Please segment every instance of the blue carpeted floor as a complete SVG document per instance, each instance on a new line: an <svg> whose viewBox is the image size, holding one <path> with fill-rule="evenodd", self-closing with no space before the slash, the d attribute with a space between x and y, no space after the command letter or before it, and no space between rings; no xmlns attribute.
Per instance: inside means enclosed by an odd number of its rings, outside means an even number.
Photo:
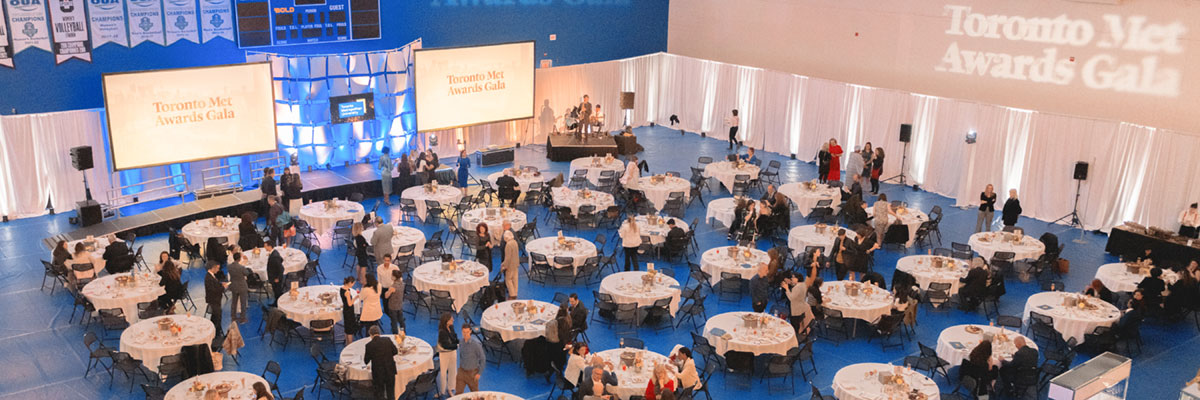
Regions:
<svg viewBox="0 0 1200 400"><path fill-rule="evenodd" d="M128 390L128 382L119 376L112 388L104 371L82 378L88 357L81 340L85 328L67 322L73 300L61 288L53 295L37 289L42 277L39 259L49 259L49 252L39 244L43 237L73 229L65 214L0 223L0 360L0 399L98 399L143 398L140 389ZM1149 322L1143 326L1144 351L1135 358L1129 399L1177 399L1179 390L1200 366L1200 345L1194 324L1190 320L1178 323ZM239 366L227 360L225 367L260 374L269 359L284 365L280 385L288 397L314 383L315 367L305 346L294 344L285 349L267 344L254 333L260 316L254 303L250 323L242 327L247 340ZM726 142L659 127L638 129L639 140L647 149L640 155L654 172L677 171L686 173L700 155L723 157L727 152ZM1058 234L1066 246L1064 257L1071 261L1072 271L1064 277L1069 290L1079 290L1092 279L1096 267L1116 259L1102 252L1107 236L1084 232L1082 244L1071 241L1081 236L1078 230L1023 218L1018 225L1035 237L1047 231ZM916 352L916 343L909 342L904 348L881 351L879 345L861 338L836 344L818 339L815 354L818 371L811 383L828 394L834 373L845 365L862 362L902 362L903 356ZM946 211L941 227L944 247L951 241L965 242L974 227L977 212L952 207L953 201L941 196L885 183L882 190L893 200L902 200L924 211L938 204ZM490 365L483 374L482 388L508 392L532 399L545 399L551 387L539 376L528 380L518 365L507 361L500 366ZM963 323L987 323L982 314L953 311L938 314L921 306L916 340L932 346L942 328ZM650 350L665 353L676 344L691 345L687 328L657 333L645 328L639 333ZM1011 278L1000 308L1001 314L1020 315L1027 296L1037 292L1036 283L1021 283ZM592 288L532 285L522 278L522 297L549 301L556 292L575 292L590 306ZM568 173L568 162L549 163L541 146L527 146L517 151L517 162L550 171ZM784 165L781 172L784 183L815 178L815 164L759 153L764 160L779 159ZM724 232L702 222L696 235L702 249L729 244ZM612 330L595 323L589 332L593 351L615 348L617 343ZM903 253L888 249L876 252L876 267L889 281L897 259L918 250L910 249ZM408 321L408 334L434 341L434 324L423 311ZM790 399L809 398L809 384L800 379L794 395L786 391L769 394L757 377L751 395ZM340 268L345 248L336 248L323 254L322 263L332 282L348 273ZM734 399L747 390L726 386L720 373L712 381L712 393L716 399ZM709 314L750 309L748 295L737 306L722 304L711 298L706 301ZM167 248L165 234L137 240L151 256ZM202 298L202 270L186 270L194 298ZM686 221L705 217L704 207L698 203L687 210ZM480 178L503 167L473 168L472 174ZM722 189L703 195L706 201L730 195ZM937 378L944 392L954 390L954 385ZM688 266L674 265L682 281ZM428 233L445 227L416 226ZM327 356L336 359L339 348L326 350ZM553 234L551 228L542 223L542 234ZM583 232L579 236L594 237L597 232ZM1081 354L1076 363L1086 360L1090 355ZM368 208L379 199L367 199ZM797 214L792 223L803 223Z"/></svg>

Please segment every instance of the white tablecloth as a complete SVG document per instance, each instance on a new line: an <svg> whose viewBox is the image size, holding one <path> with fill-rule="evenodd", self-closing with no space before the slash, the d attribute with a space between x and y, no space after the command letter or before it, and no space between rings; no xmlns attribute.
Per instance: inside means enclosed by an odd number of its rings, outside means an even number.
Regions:
<svg viewBox="0 0 1200 400"><path fill-rule="evenodd" d="M614 171L614 182L622 176L626 166L624 161L615 158L609 162L605 157L585 157L572 160L570 164L570 174L567 179L575 175L575 171L581 169L587 169L586 178L594 185L599 185L599 181L602 171L609 170Z"/></svg>
<svg viewBox="0 0 1200 400"><path fill-rule="evenodd" d="M131 276L130 273L124 273L100 277L87 284L82 290L82 294L91 301L97 310L119 308L123 311L127 321L132 324L139 320L137 305L139 303L154 301L160 296L165 294L165 289L159 283L161 279L160 275L143 272L137 275L135 284L130 287L122 287L116 283L116 276Z"/></svg>
<svg viewBox="0 0 1200 400"><path fill-rule="evenodd" d="M241 220L236 217L219 217L223 226L215 226L212 218L208 218L192 221L185 225L181 230L182 235L193 244L200 244L202 251L206 251L206 243L209 238L219 237L223 237L227 239L227 245L232 245L237 244L240 237L238 226Z"/></svg>
<svg viewBox="0 0 1200 400"><path fill-rule="evenodd" d="M663 244L670 229L666 222L672 217L667 217L659 216L656 220L656 224L650 224L649 220L645 215L635 217L635 219L638 224L638 229L641 236L649 236L651 244L658 245ZM689 231L690 227L687 223L680 219L675 219L676 226L685 231ZM628 224L627 220L626 222L622 222L622 226Z"/></svg>
<svg viewBox="0 0 1200 400"><path fill-rule="evenodd" d="M91 252L94 259L98 259L102 258L105 249L110 243L110 238L101 236L103 237L95 237L91 239L95 243L89 244L93 247ZM79 239L67 243L67 250L72 254L74 254L76 245L80 243L85 243L85 246L89 246L87 243L88 239ZM116 241L121 241L120 239L116 239ZM96 269L100 269L99 265ZM52 257L51 253L50 257Z"/></svg>
<svg viewBox="0 0 1200 400"><path fill-rule="evenodd" d="M913 275L922 290L927 290L931 282L950 283L949 294L956 294L960 285L959 280L967 275L970 267L966 262L947 257L942 257L944 263L942 268L933 268L933 261L936 256L923 255L901 257L897 262L896 269Z"/></svg>
<svg viewBox="0 0 1200 400"><path fill-rule="evenodd" d="M833 281L824 283L821 289L823 294L823 306L827 308L841 311L844 318L853 318L873 323L883 316L889 314L894 300L890 292L870 284L847 281ZM845 291L848 284L860 285L860 289L857 296L852 297ZM865 288L872 288L873 293L869 295L864 292Z"/></svg>
<svg viewBox="0 0 1200 400"><path fill-rule="evenodd" d="M549 236L537 239L528 242L525 250L529 253L537 253L546 256L548 262L554 267L561 267L553 261L555 257L571 257L574 261L573 266L576 270L585 263L587 259L598 254L594 243L588 240L576 237L565 237L565 239L576 243L573 250L562 249L556 248L557 242L557 236Z"/></svg>
<svg viewBox="0 0 1200 400"><path fill-rule="evenodd" d="M706 219L711 225L713 220L720 221L726 227L731 227L735 216L735 211L737 203L737 199L732 197L722 198L710 201L707 206Z"/></svg>
<svg viewBox="0 0 1200 400"><path fill-rule="evenodd" d="M422 255L426 242L425 234L421 230L406 226L392 225L393 235L391 242L393 250L397 251L402 247L408 245L415 245L414 252L414 256L418 258ZM372 227L364 230L362 236L370 242L377 227Z"/></svg>
<svg viewBox="0 0 1200 400"><path fill-rule="evenodd" d="M831 200L830 206L836 213L840 211L840 191L836 188L831 188L823 184L817 184L816 189L810 190L803 187L802 183L790 183L779 186L778 191L790 199L802 216L808 217L808 215L820 200Z"/></svg>
<svg viewBox="0 0 1200 400"><path fill-rule="evenodd" d="M278 299L278 307L290 319L308 328L310 322L315 320L332 319L335 323L342 320L342 300L339 296L341 287L333 285L315 285L298 288L298 297L294 297L288 290ZM332 302L327 305L323 303L319 296L324 293L329 293L333 295Z"/></svg>
<svg viewBox="0 0 1200 400"><path fill-rule="evenodd" d="M529 184L536 182L543 182L546 180L546 176L541 174L536 175L529 173L523 172L518 176L514 177L518 183L518 187L521 192L525 192L529 190ZM493 186L498 189L497 181L500 176L504 175L504 171L503 171L493 173L488 176L488 179Z"/></svg>
<svg viewBox="0 0 1200 400"><path fill-rule="evenodd" d="M1019 244L1015 244L1003 240L1005 233L1001 232L981 232L970 235L968 243L974 251L986 260L990 260L996 252L1007 251L1015 253L1014 260L1020 260L1028 258L1033 259L1037 259L1044 253L1045 247L1043 243L1036 238L1029 236L1024 236Z"/></svg>
<svg viewBox="0 0 1200 400"><path fill-rule="evenodd" d="M559 309L557 305L546 302L534 300L532 302L537 309L536 313L523 313L517 316L512 307L515 303L527 303L531 300L513 300L499 303L488 308L482 313L481 322L481 327L500 333L501 337L505 341L533 339L545 335L545 324L555 317Z"/></svg>
<svg viewBox="0 0 1200 400"><path fill-rule="evenodd" d="M489 278L487 268L478 262L465 260L457 260L458 268L453 271L442 271L442 262L438 261L422 264L412 272L412 279L414 286L418 291L427 292L431 289L448 291L453 299L455 310L461 310L471 296L481 288L487 286Z"/></svg>
<svg viewBox="0 0 1200 400"><path fill-rule="evenodd" d="M394 356L397 372L395 378L395 393L398 399L404 392L408 383L414 380L422 373L434 369L433 356L433 349L430 344L416 337L406 335L403 345L396 343L397 337L393 335L380 335L384 337L391 339L401 353ZM369 336L353 342L344 348L340 354L339 362L346 367L346 379L351 380L372 380L371 367L364 363L365 345L373 339Z"/></svg>
<svg viewBox="0 0 1200 400"><path fill-rule="evenodd" d="M788 350L799 345L794 330L787 321L762 313L738 312L729 312L710 317L704 327L703 335L715 348L717 354L723 354L728 351L738 351L749 352L755 355L768 354L786 354ZM751 314L768 317L767 328L745 328L742 317L747 314ZM719 334L730 334L730 339L722 338ZM724 332L714 333L713 329L719 329Z"/></svg>
<svg viewBox="0 0 1200 400"><path fill-rule="evenodd" d="M224 383L230 384L232 388L228 398L237 400L254 399L254 392L253 387L254 383L262 383L269 388L268 382L260 376L251 373L235 371L220 371L196 376L182 381L171 388L165 396L165 400L203 400L205 391L190 392L194 382L200 381L206 388Z"/></svg>
<svg viewBox="0 0 1200 400"><path fill-rule="evenodd" d="M638 179L634 185L628 185L633 189L642 191L648 200L653 204L656 209L661 210L665 205L667 199L672 192L682 192L685 203L690 196L690 182L685 179L678 177L667 176L662 183L652 183L652 176L646 176Z"/></svg>
<svg viewBox="0 0 1200 400"><path fill-rule="evenodd" d="M737 259L730 256L728 245L707 250L701 255L701 269L711 275L710 283L716 285L721 279L721 272L728 272L740 275L744 279L749 280L756 274L758 265L768 263L770 259L766 251L750 248L751 254L748 258L744 255L745 247L738 247Z"/></svg>
<svg viewBox="0 0 1200 400"><path fill-rule="evenodd" d="M308 261L308 257L302 250L288 247L276 247L275 250L279 252L283 258L284 274L303 271ZM268 280L267 263L270 253L264 249L260 249L259 253L255 255L253 250L242 253L246 260L246 266L264 281Z"/></svg>
<svg viewBox="0 0 1200 400"><path fill-rule="evenodd" d="M1121 313L1116 307L1106 302L1078 294L1061 292L1041 292L1028 297L1024 310L1023 315L1027 325L1029 321L1029 312L1035 312L1053 317L1055 330L1062 334L1064 340L1074 337L1079 343L1083 343L1085 334L1090 333L1096 326L1112 326L1119 320ZM1080 310L1074 307L1068 308L1063 305L1063 301L1066 296L1074 296L1080 298L1087 298L1088 302L1099 307L1097 310Z"/></svg>
<svg viewBox="0 0 1200 400"><path fill-rule="evenodd" d="M478 224L482 223L486 223L488 227L488 231L494 243L498 243L503 233L503 222L507 221L511 223L514 233L520 231L525 225L527 221L527 215L522 211L510 208L486 207L488 208L479 208L468 211L461 217L460 226L465 230L475 231Z"/></svg>
<svg viewBox="0 0 1200 400"><path fill-rule="evenodd" d="M828 257L831 253L833 244L837 237L837 231L840 229L845 229L847 238L854 239L858 236L853 230L837 226L826 226L824 233L817 233L816 229L816 225L803 225L792 228L789 232L788 239L788 245L793 251L793 256L801 254L804 252L807 246L823 246L822 254Z"/></svg>
<svg viewBox="0 0 1200 400"><path fill-rule="evenodd" d="M728 161L719 161L706 165L703 172L705 177L717 179L727 190L732 191L736 175L748 175L751 180L756 179L759 174L760 168L752 164L744 164L739 168L735 163Z"/></svg>
<svg viewBox="0 0 1200 400"><path fill-rule="evenodd" d="M141 360L144 365L152 371L156 371L162 357L179 353L184 346L196 344L210 344L215 336L215 328L209 320L199 316L170 315L151 318L134 324L122 332L119 347L120 351L129 353L134 359ZM177 324L183 327L182 332L177 336L167 331L160 330L157 321L170 317Z"/></svg>
<svg viewBox="0 0 1200 400"><path fill-rule="evenodd" d="M912 246L916 237L917 231L921 224L929 219L925 212L915 209L908 208L902 211L897 211L900 216L900 223L908 226L908 240L905 244L907 248ZM869 206L865 209L868 217L873 218L874 207ZM896 217L889 215L888 220L889 225L896 223ZM873 226L875 222L873 219L867 222Z"/></svg>
<svg viewBox="0 0 1200 400"><path fill-rule="evenodd" d="M551 192L553 201L556 206L561 206L570 208L573 214L578 214L578 210L580 206L589 204L594 206L596 211L604 211L609 207L615 205L614 197L610 194L602 192L589 190L587 199L580 196L581 190L575 190L565 187L553 188Z"/></svg>
<svg viewBox="0 0 1200 400"><path fill-rule="evenodd" d="M305 221L315 230L318 235L323 235L331 233L338 220L351 220L355 222L361 221L364 211L362 204L344 200L337 200L337 207L330 209L326 209L324 202L315 202L307 204L301 207L299 214L301 219Z"/></svg>
<svg viewBox="0 0 1200 400"><path fill-rule="evenodd" d="M936 351L939 357L947 361L953 366L958 366L984 338L984 333L995 335L1003 331L1004 336L1007 336L1007 340L1002 340L997 337L992 337L992 344L993 358L1006 362L1011 360L1016 348L1012 341L1019 337L1025 338L1026 345L1036 350L1038 346L1033 341L1016 331L985 325L956 325L944 329L940 334L937 341ZM973 326L981 329L981 333L970 333L966 331L966 326Z"/></svg>
<svg viewBox="0 0 1200 400"><path fill-rule="evenodd" d="M639 307L652 306L658 299L670 298L669 312L673 315L677 312L681 293L679 282L672 277L658 274L653 285L647 289L643 285L642 277L648 274L644 271L630 271L610 274L601 281L598 292L611 295L616 303L636 303Z"/></svg>
<svg viewBox="0 0 1200 400"><path fill-rule="evenodd" d="M618 386L609 388L610 393L621 399L627 399L633 396L643 396L652 376L655 364L665 365L668 374L674 380L676 371L670 363L669 358L660 354L645 350L625 348L617 348L598 352L594 355L611 363L614 367L614 372L617 376ZM620 356L627 351L638 352L642 354L643 365L640 370L634 367L622 367ZM674 385L678 387L677 380Z"/></svg>
<svg viewBox="0 0 1200 400"><path fill-rule="evenodd" d="M463 191L459 188L451 186L439 186L437 191L432 193L426 191L424 186L417 185L404 190L401 195L402 198L414 200L417 215L422 221L426 219L427 210L425 200L433 200L439 202L444 210L448 210L461 200Z"/></svg>
<svg viewBox="0 0 1200 400"><path fill-rule="evenodd" d="M846 366L839 370L833 378L834 397L841 400L877 400L890 398L883 385L879 382L877 373L893 374L894 366L878 363L861 363ZM928 400L940 400L940 391L935 381L916 371L901 367L901 374L910 390L915 389L927 396ZM896 392L894 398L907 398L907 393Z"/></svg>
<svg viewBox="0 0 1200 400"><path fill-rule="evenodd" d="M472 392L461 394L451 397L446 400L525 400L518 396L502 392L486 391L480 391L478 392Z"/></svg>
<svg viewBox="0 0 1200 400"><path fill-rule="evenodd" d="M1095 278L1100 280L1103 285L1113 292L1132 292L1136 290L1138 285L1144 277L1143 275L1128 273L1125 263L1112 263L1103 265L1096 270ZM1160 278L1169 285L1175 283L1179 278L1179 274L1168 269L1163 269Z"/></svg>

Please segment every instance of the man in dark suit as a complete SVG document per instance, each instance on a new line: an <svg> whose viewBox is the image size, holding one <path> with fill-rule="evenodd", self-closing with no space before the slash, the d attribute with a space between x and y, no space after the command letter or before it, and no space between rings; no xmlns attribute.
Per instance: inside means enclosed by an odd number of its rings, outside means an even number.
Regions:
<svg viewBox="0 0 1200 400"><path fill-rule="evenodd" d="M960 306L964 310L973 310L978 307L987 291L988 270L986 266L981 263L978 263L971 268L966 276L960 279L961 286L959 290Z"/></svg>
<svg viewBox="0 0 1200 400"><path fill-rule="evenodd" d="M225 289L228 283L223 283L215 276L220 269L221 265L214 261L210 261L207 266L207 273L205 277L205 301L208 306L211 315L210 318L219 336L222 331L222 302Z"/></svg>
<svg viewBox="0 0 1200 400"><path fill-rule="evenodd" d="M667 225L669 228L665 240L664 247L667 253L672 256L684 250L687 245L687 236L686 231L676 225L676 221L672 218L667 221Z"/></svg>
<svg viewBox="0 0 1200 400"><path fill-rule="evenodd" d="M588 310L582 304L575 293L571 293L568 302L568 313L572 321L572 327L577 332L583 332L587 330ZM575 338L567 338L571 340Z"/></svg>
<svg viewBox="0 0 1200 400"><path fill-rule="evenodd" d="M242 252L234 252L232 256L232 262L227 268L227 273L229 280L228 286L231 296L231 320L243 323L247 322L248 291L247 276L252 273L248 268L244 266L245 261Z"/></svg>
<svg viewBox="0 0 1200 400"><path fill-rule="evenodd" d="M1038 364L1039 355L1037 350L1027 346L1025 338L1018 336L1012 341L1017 350L1013 355L1012 360L1001 364L1000 373L1001 383L1002 387L1009 387L1013 385L1019 371L1037 368Z"/></svg>
<svg viewBox="0 0 1200 400"><path fill-rule="evenodd" d="M497 187L497 194L500 200L501 206L503 206L506 199L514 207L521 194L518 183L515 178L507 173L503 173L496 181Z"/></svg>
<svg viewBox="0 0 1200 400"><path fill-rule="evenodd" d="M105 261L105 269L108 273L113 274L128 272L131 270L135 261L126 242L119 240L115 240L106 247L102 257Z"/></svg>
<svg viewBox="0 0 1200 400"><path fill-rule="evenodd" d="M853 182L850 186L848 191L843 191L843 199L857 198L860 202L862 199L862 187L860 183L861 179L860 174L851 174Z"/></svg>
<svg viewBox="0 0 1200 400"><path fill-rule="evenodd" d="M837 232L837 236L834 241L830 252L829 259L833 262L835 269L835 273L838 280L844 280L848 272L846 255L844 252L847 247L852 247L853 240L848 237L844 228L839 228Z"/></svg>
<svg viewBox="0 0 1200 400"><path fill-rule="evenodd" d="M1137 288L1142 290L1144 298L1143 303L1152 313L1157 312L1162 307L1162 293L1166 288L1165 282L1161 279L1162 271L1159 267L1155 267L1150 270L1150 276L1146 277L1138 284Z"/></svg>
<svg viewBox="0 0 1200 400"><path fill-rule="evenodd" d="M869 271L865 273L864 272L861 282L871 284L883 289L886 289L886 281L883 276L879 273L874 271Z"/></svg>
<svg viewBox="0 0 1200 400"><path fill-rule="evenodd" d="M397 369L394 357L398 354L398 350L391 339L382 337L380 329L376 324L369 328L370 341L366 344L363 358L363 362L371 368L372 384L375 390L376 398L390 400L395 398L395 382Z"/></svg>
<svg viewBox="0 0 1200 400"><path fill-rule="evenodd" d="M273 295L276 303L285 290L283 281L284 273L283 258L280 253L269 240L264 246L265 250L269 253L267 264L268 283L272 285Z"/></svg>

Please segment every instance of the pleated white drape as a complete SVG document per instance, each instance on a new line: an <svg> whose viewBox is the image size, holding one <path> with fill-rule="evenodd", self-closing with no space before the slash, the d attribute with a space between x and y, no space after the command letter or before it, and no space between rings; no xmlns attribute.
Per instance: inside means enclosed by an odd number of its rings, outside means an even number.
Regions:
<svg viewBox="0 0 1200 400"><path fill-rule="evenodd" d="M95 168L86 172L95 198L102 201L104 192L110 185L105 158L106 149L103 139L102 113L96 110L58 113L6 116L0 120L0 179L0 214L16 218L44 214L48 202L61 211L73 208L75 202L85 199L83 174L73 168L69 155L69 149L76 146L91 145L93 150Z"/></svg>

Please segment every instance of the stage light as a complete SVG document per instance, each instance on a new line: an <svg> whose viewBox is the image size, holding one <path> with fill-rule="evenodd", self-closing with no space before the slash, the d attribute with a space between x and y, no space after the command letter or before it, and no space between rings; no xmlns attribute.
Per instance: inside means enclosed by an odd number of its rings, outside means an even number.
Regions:
<svg viewBox="0 0 1200 400"><path fill-rule="evenodd" d="M965 140L967 144L972 144L976 143L977 137L977 132L973 130L970 130L966 135Z"/></svg>

